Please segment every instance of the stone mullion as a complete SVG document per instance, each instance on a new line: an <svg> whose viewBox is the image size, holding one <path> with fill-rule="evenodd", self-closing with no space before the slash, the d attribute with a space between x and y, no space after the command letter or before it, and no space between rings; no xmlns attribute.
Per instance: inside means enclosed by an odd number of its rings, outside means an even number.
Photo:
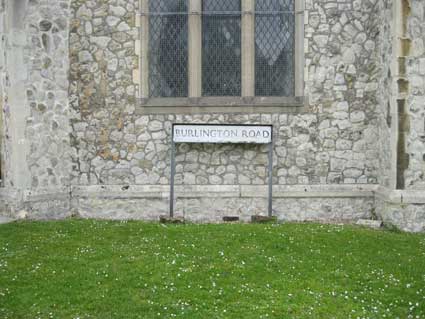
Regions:
<svg viewBox="0 0 425 319"><path fill-rule="evenodd" d="M188 94L190 98L196 98L201 97L202 93L202 0L189 0L188 34L188 84L189 90Z"/></svg>
<svg viewBox="0 0 425 319"><path fill-rule="evenodd" d="M140 77L141 75L140 84L140 95L141 99L149 97L149 0L140 0L140 11L141 15L140 20L141 33L140 58Z"/></svg>
<svg viewBox="0 0 425 319"><path fill-rule="evenodd" d="M241 26L242 37L241 41L242 67L242 97L251 97L255 96L255 0L242 0L242 17Z"/></svg>
<svg viewBox="0 0 425 319"><path fill-rule="evenodd" d="M304 57L305 53L304 42L304 18L305 12L304 0L296 0L295 3L295 40L294 59L295 67L294 69L295 73L294 77L295 83L295 96L304 96L304 72L305 74L304 65Z"/></svg>

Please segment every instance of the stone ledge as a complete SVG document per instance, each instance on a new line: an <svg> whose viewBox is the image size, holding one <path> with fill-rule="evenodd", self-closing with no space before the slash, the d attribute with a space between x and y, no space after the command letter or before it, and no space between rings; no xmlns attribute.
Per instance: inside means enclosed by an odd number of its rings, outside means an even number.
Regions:
<svg viewBox="0 0 425 319"><path fill-rule="evenodd" d="M188 185L186 186L178 186L175 188L176 194L175 192L176 197L183 198L211 197L218 197L225 198L240 197L240 186L238 185ZM168 198L168 192L167 195Z"/></svg>
<svg viewBox="0 0 425 319"><path fill-rule="evenodd" d="M136 199L141 198L168 198L169 194L169 185L92 185L88 186L72 186L72 198L86 198L91 197L100 198L104 198L125 199L132 198Z"/></svg>
<svg viewBox="0 0 425 319"><path fill-rule="evenodd" d="M387 188L379 186L375 193L377 198L387 202L390 204L425 204L425 190L391 190Z"/></svg>
<svg viewBox="0 0 425 319"><path fill-rule="evenodd" d="M170 190L168 185L93 185L89 186L74 186L70 189L66 187L59 188L55 193L50 189L40 189L35 192L28 190L22 192L18 190L9 188L0 188L0 199L16 202L21 199L25 202L32 202L48 200L61 200L68 199L71 191L73 198L107 198L122 199L153 198L168 199ZM391 190L381 186L371 185L273 185L273 199L286 198L351 198L374 197L393 204L425 204L425 191L417 190ZM206 198L210 197L231 198L267 198L268 194L268 187L264 185L177 185L175 189L175 194L176 198Z"/></svg>
<svg viewBox="0 0 425 319"><path fill-rule="evenodd" d="M24 191L23 196L23 201L26 202L36 202L40 201L59 200L70 200L71 198L70 188L66 187L64 188L60 188L56 191L52 191L51 189L41 189L36 192L32 191Z"/></svg>
<svg viewBox="0 0 425 319"><path fill-rule="evenodd" d="M31 190L21 191L8 188L0 188L0 199L16 202L21 199L25 202L34 202L48 200L68 200L71 192L73 198L104 198L125 199L152 198L169 199L169 185L92 185L90 186L72 186L72 188L63 187L54 192L50 189L40 189L35 192ZM273 185L273 199L286 198L351 198L374 197L393 204L425 204L425 190L392 190L378 185ZM213 197L228 198L268 198L268 185L175 185L175 198L209 198Z"/></svg>
<svg viewBox="0 0 425 319"><path fill-rule="evenodd" d="M96 185L94 186L76 186L72 187L72 197L78 197L121 198L121 199L130 198L156 198L169 199L170 187L169 185L103 185L100 186ZM240 192L239 185L189 185L183 186L175 185L175 198L219 197L227 198L232 197L240 197Z"/></svg>
<svg viewBox="0 0 425 319"><path fill-rule="evenodd" d="M337 198L335 197L344 198L369 197L373 197L377 185L273 185L273 198L319 198L328 197ZM268 197L268 187L266 186L241 185L241 197Z"/></svg>
<svg viewBox="0 0 425 319"><path fill-rule="evenodd" d="M376 189L376 185L299 185L290 186L274 185L273 199L284 198L354 198L373 197ZM94 185L90 186L72 186L72 196L75 198L111 198L122 199L153 198L168 199L170 190L168 185ZM175 190L175 198L206 198L210 197L231 198L267 198L268 194L268 187L264 185L176 185Z"/></svg>
<svg viewBox="0 0 425 319"><path fill-rule="evenodd" d="M2 188L4 187L0 188L0 199L8 200L13 201L18 201L21 197L22 199L22 193L19 191L15 189L7 188Z"/></svg>

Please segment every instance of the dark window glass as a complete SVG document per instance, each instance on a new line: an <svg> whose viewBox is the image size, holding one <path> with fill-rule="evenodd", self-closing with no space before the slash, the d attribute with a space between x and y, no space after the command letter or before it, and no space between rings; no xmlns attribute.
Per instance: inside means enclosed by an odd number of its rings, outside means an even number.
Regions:
<svg viewBox="0 0 425 319"><path fill-rule="evenodd" d="M203 0L203 12L202 25L203 29L202 52L202 96L241 96L241 5L240 0Z"/></svg>
<svg viewBox="0 0 425 319"><path fill-rule="evenodd" d="M255 94L258 96L293 96L295 91L294 86L294 56L295 34L294 0L257 0L256 5L255 28L255 51L256 49L255 68L256 73L255 80Z"/></svg>
<svg viewBox="0 0 425 319"><path fill-rule="evenodd" d="M257 0L255 6L255 96L293 96L295 92L294 77L295 18L294 7L294 0ZM149 43L149 97L186 97L188 93L188 13L187 0L156 0L149 3L150 18ZM202 33L202 96L241 96L241 0L203 0Z"/></svg>
<svg viewBox="0 0 425 319"><path fill-rule="evenodd" d="M150 17L149 22L150 26L149 33L149 97L186 97L188 93L188 47L187 43L188 35L187 0L155 0L149 2L149 7Z"/></svg>

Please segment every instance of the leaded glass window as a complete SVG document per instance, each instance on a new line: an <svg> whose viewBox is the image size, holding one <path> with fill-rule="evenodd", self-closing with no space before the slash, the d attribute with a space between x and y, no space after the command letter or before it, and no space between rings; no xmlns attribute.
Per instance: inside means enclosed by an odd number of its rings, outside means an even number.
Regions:
<svg viewBox="0 0 425 319"><path fill-rule="evenodd" d="M203 31L202 56L202 92L203 96L241 96L241 7L240 0L203 0L203 10L202 27Z"/></svg>
<svg viewBox="0 0 425 319"><path fill-rule="evenodd" d="M149 97L186 97L188 89L188 80L187 76L188 68L187 39L188 18L187 15L187 0L155 0L149 2L149 12L150 12L149 25Z"/></svg>
<svg viewBox="0 0 425 319"><path fill-rule="evenodd" d="M148 51L141 63L146 63L145 72L149 74L142 78L146 80L142 85L142 97L167 97L258 96L293 97L296 93L295 83L296 45L296 25L295 0L141 0L146 11L141 17L147 24L148 34L142 32L142 36L149 36L142 50Z"/></svg>
<svg viewBox="0 0 425 319"><path fill-rule="evenodd" d="M255 95L260 96L290 96L294 95L294 65L295 27L294 4L294 0L262 0L256 2L255 31Z"/></svg>

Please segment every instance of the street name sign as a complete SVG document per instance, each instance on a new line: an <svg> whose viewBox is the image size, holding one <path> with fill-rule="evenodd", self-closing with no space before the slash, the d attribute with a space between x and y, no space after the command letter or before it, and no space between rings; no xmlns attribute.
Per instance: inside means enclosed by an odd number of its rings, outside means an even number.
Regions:
<svg viewBox="0 0 425 319"><path fill-rule="evenodd" d="M208 125L174 124L173 127L173 142L178 143L234 143L239 144L243 143L260 144L269 144L272 140L272 127L269 125Z"/></svg>

